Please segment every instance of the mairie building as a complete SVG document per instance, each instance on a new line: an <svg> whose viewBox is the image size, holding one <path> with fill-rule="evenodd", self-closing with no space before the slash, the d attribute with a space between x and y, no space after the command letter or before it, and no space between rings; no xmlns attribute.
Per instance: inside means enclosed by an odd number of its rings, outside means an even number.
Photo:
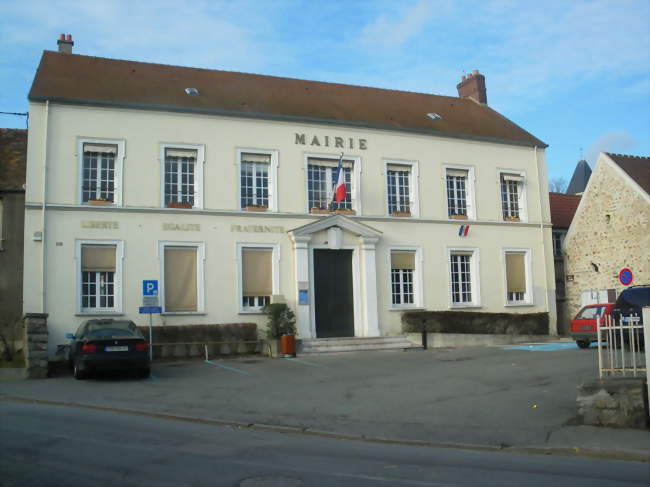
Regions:
<svg viewBox="0 0 650 487"><path fill-rule="evenodd" d="M25 223L24 312L49 314L50 355L81 322L92 317L121 317L146 326L149 316L140 314L144 280L156 280L162 313L152 316L155 325L209 324L255 322L262 331L266 323L262 308L269 302L284 300L296 313L298 338L400 336L404 310L454 310L500 313L549 313L549 333L555 333L554 271L544 143L487 106L485 77L476 71L461 80L455 97L83 56L72 53L72 41L62 39L57 52L44 51L30 92ZM333 202L333 190L341 157L346 189L344 201Z"/></svg>

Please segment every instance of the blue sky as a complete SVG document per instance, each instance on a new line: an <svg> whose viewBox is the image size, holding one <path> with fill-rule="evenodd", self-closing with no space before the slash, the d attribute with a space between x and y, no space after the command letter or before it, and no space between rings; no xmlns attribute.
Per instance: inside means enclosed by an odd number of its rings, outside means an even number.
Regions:
<svg viewBox="0 0 650 487"><path fill-rule="evenodd" d="M0 111L27 112L27 96L42 50L55 50L58 33L71 33L75 42L74 52L87 55L248 72L456 96L456 86L462 74L476 68L486 75L489 105L550 145L547 154L550 178L570 178L581 151L592 166L600 150L650 156L650 0L577 1L490 0L340 1L254 0L246 1L167 1L117 0L71 1L3 0L0 4ZM0 115L0 127L25 127L22 117Z"/></svg>

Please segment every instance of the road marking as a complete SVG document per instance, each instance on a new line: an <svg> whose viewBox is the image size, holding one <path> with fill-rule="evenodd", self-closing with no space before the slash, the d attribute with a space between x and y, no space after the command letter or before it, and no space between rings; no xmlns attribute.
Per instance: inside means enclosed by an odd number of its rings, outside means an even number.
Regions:
<svg viewBox="0 0 650 487"><path fill-rule="evenodd" d="M218 367L237 373L244 375L249 375L249 373L245 371L231 367L225 365L212 362L213 361L206 360L205 363L206 363L213 366Z"/></svg>
<svg viewBox="0 0 650 487"><path fill-rule="evenodd" d="M288 357L285 359L294 362L296 362L316 367L321 367L321 365L313 362L296 358Z"/></svg>
<svg viewBox="0 0 650 487"><path fill-rule="evenodd" d="M522 345L504 346L500 348L507 350L539 351L557 351L574 350L578 348L574 342L561 342L559 343L550 343L538 344Z"/></svg>

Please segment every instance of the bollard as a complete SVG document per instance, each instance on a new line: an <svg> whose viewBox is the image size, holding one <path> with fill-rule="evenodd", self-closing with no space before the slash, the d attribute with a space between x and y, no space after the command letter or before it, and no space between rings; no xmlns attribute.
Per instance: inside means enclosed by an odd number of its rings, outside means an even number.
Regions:
<svg viewBox="0 0 650 487"><path fill-rule="evenodd" d="M424 350L427 350L428 346L427 342L428 338L426 328L426 320L422 319L422 327L421 331L422 337L421 335L422 342L422 346Z"/></svg>

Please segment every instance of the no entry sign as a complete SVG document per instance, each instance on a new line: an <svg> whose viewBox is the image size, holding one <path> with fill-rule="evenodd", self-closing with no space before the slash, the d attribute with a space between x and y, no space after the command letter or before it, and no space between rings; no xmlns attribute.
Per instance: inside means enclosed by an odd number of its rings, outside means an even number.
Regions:
<svg viewBox="0 0 650 487"><path fill-rule="evenodd" d="M627 286L631 284L633 280L633 275L632 271L628 268L624 268L620 270L619 275L619 282L623 285Z"/></svg>

